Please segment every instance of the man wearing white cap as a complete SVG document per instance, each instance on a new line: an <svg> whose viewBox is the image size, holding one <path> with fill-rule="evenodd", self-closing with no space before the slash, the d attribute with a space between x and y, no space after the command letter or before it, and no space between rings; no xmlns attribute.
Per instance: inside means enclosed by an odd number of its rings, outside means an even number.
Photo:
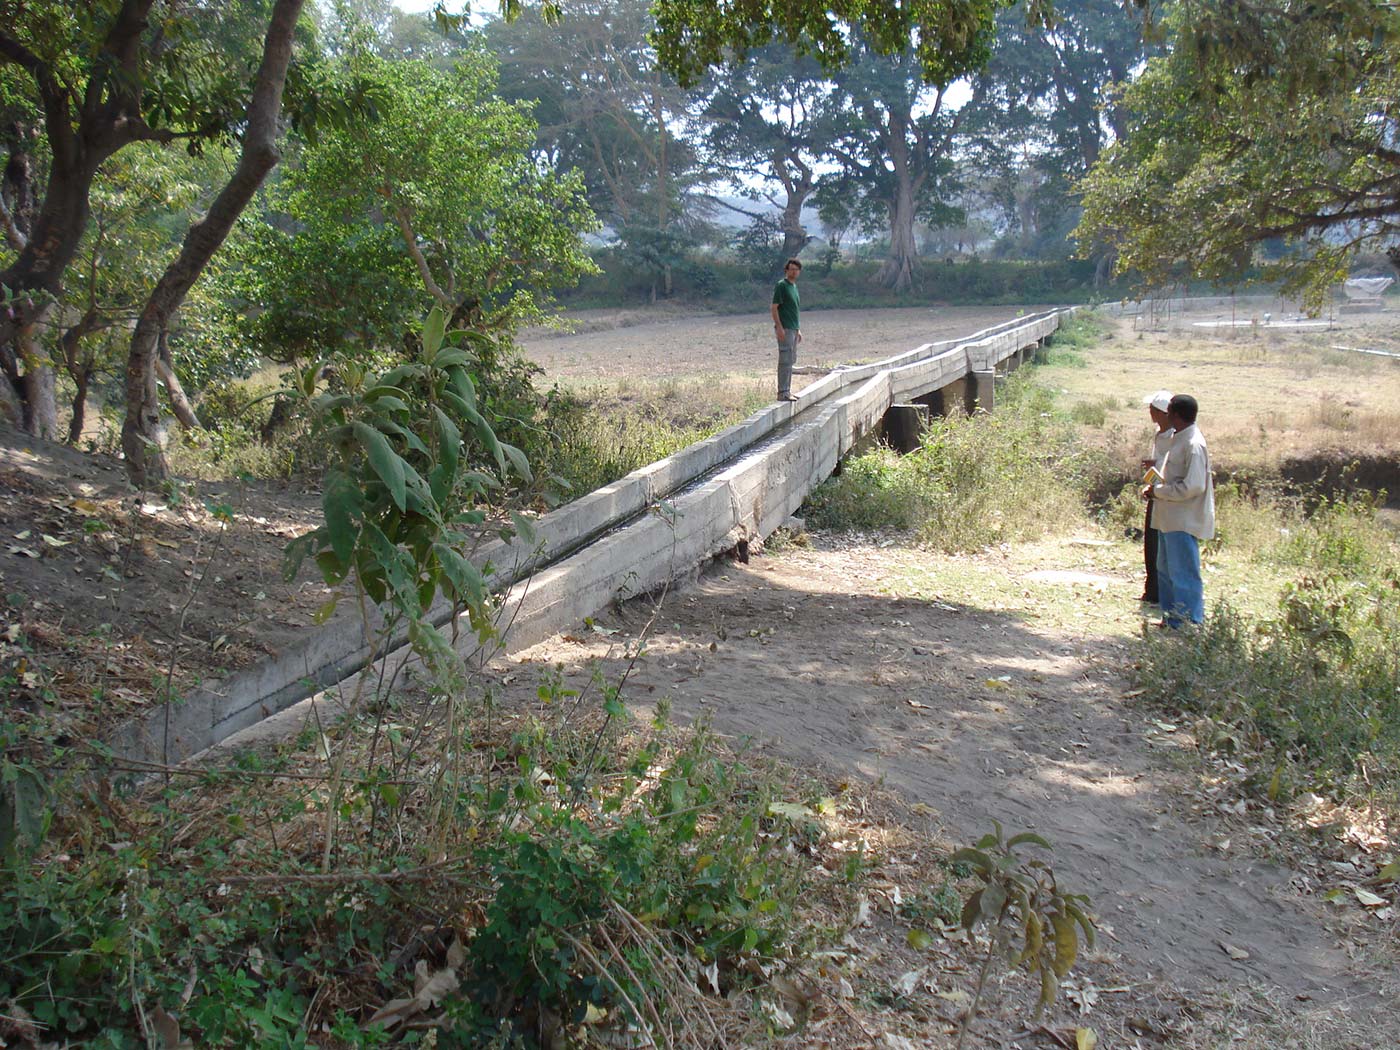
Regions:
<svg viewBox="0 0 1400 1050"><path fill-rule="evenodd" d="M1140 462L1149 483L1160 478L1167 451L1174 433L1168 419L1168 409L1172 396L1171 391L1159 390L1143 399L1153 422L1157 429L1153 436L1149 455ZM1149 495L1146 504L1144 527L1144 556L1146 575L1145 589L1140 601L1152 604L1159 604L1159 592L1157 562L1158 530L1153 527L1152 514L1153 503Z"/></svg>
<svg viewBox="0 0 1400 1050"><path fill-rule="evenodd" d="M1154 502L1154 520L1158 529L1158 578L1160 603L1164 617L1161 626L1177 628L1187 621L1198 625L1205 619L1199 548L1200 541L1213 539L1215 528L1214 488L1207 444L1197 425L1198 406L1194 397L1179 393L1171 398L1168 409L1169 423L1175 429L1162 469L1163 479L1147 487L1143 494Z"/></svg>

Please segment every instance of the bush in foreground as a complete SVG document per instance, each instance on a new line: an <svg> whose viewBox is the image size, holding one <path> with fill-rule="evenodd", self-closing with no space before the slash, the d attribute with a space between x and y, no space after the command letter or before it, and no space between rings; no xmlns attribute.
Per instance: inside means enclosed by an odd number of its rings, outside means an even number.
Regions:
<svg viewBox="0 0 1400 1050"><path fill-rule="evenodd" d="M1313 789L1340 798L1360 796L1393 808L1400 799L1400 656L1393 641L1400 636L1400 552L1392 536L1377 522L1372 501L1325 503L1307 518L1286 507L1266 506L1255 511L1273 521L1272 536L1248 527L1251 517L1239 505L1227 506L1226 523L1234 519L1253 559L1285 567L1292 575L1271 615L1252 616L1223 603L1214 607L1202 628L1177 636L1148 638L1138 674L1150 697L1205 718L1202 746L1248 751L1257 756L1257 781L1272 797L1289 790Z"/></svg>

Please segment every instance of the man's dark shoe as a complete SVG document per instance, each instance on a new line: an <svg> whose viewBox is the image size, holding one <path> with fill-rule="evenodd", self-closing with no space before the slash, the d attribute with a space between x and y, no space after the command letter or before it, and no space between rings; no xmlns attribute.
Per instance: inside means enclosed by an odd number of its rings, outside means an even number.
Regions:
<svg viewBox="0 0 1400 1050"><path fill-rule="evenodd" d="M778 400L785 402L793 402L799 399L797 397L790 394L785 395L779 395Z"/></svg>

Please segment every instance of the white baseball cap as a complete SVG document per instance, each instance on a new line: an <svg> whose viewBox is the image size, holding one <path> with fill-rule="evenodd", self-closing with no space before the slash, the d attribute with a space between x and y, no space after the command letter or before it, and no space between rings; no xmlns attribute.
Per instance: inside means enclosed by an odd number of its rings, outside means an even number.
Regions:
<svg viewBox="0 0 1400 1050"><path fill-rule="evenodd" d="M1163 412L1168 411L1171 400L1173 396L1171 392L1166 390L1159 390L1142 399L1144 404Z"/></svg>

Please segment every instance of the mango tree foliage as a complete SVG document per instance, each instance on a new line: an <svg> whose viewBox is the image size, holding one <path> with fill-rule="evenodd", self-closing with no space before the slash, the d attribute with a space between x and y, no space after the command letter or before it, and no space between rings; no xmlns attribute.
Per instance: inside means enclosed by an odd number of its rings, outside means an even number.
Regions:
<svg viewBox="0 0 1400 1050"><path fill-rule="evenodd" d="M834 3L819 3L814 0L656 0L653 7L657 21L656 44L661 64L687 86L697 83L707 68L743 58L751 51L774 42L786 42L801 54L815 57L830 70L850 64L855 39L864 40L875 53L889 55L911 51L925 82L945 85L981 65L987 58L997 10L1010 4L1005 0L838 0ZM1031 0L1030 18L1041 20L1049 6L1041 0ZM568 3L561 5L567 19Z"/></svg>
<svg viewBox="0 0 1400 1050"><path fill-rule="evenodd" d="M1270 8L1195 2L1180 9L1168 23L1173 45L1169 54L1152 61L1122 97L1129 116L1126 138L1106 153L1083 183L1085 215L1077 232L1081 253L1107 246L1118 251L1117 270L1138 272L1152 286L1185 277L1231 282L1255 262L1259 246L1267 241L1283 245L1283 255L1262 265L1266 275L1282 278L1288 291L1301 291L1315 306L1346 272L1348 259L1360 246L1388 246L1400 227L1400 72L1400 15L1390 8L1345 0L1322 3L1288 0Z"/></svg>
<svg viewBox="0 0 1400 1050"><path fill-rule="evenodd" d="M525 108L496 97L496 71L489 57L479 52L464 55L450 73L416 62L389 62L365 55L353 59L345 74L375 84L377 117L328 131L304 151L302 166L286 175L286 200L295 233L267 238L272 254L287 253L280 270L312 294L299 304L310 326L353 328L350 308L370 319L368 328L355 337L379 340L404 313L437 304L449 319L449 327L505 333L539 317L548 288L569 284L591 268L579 236L597 225L577 177L545 171L528 156L536 130ZM296 325L297 298L289 287L271 306L282 308L283 324ZM418 302L397 301L410 278L418 287ZM368 265L380 276L378 286L362 270Z"/></svg>

